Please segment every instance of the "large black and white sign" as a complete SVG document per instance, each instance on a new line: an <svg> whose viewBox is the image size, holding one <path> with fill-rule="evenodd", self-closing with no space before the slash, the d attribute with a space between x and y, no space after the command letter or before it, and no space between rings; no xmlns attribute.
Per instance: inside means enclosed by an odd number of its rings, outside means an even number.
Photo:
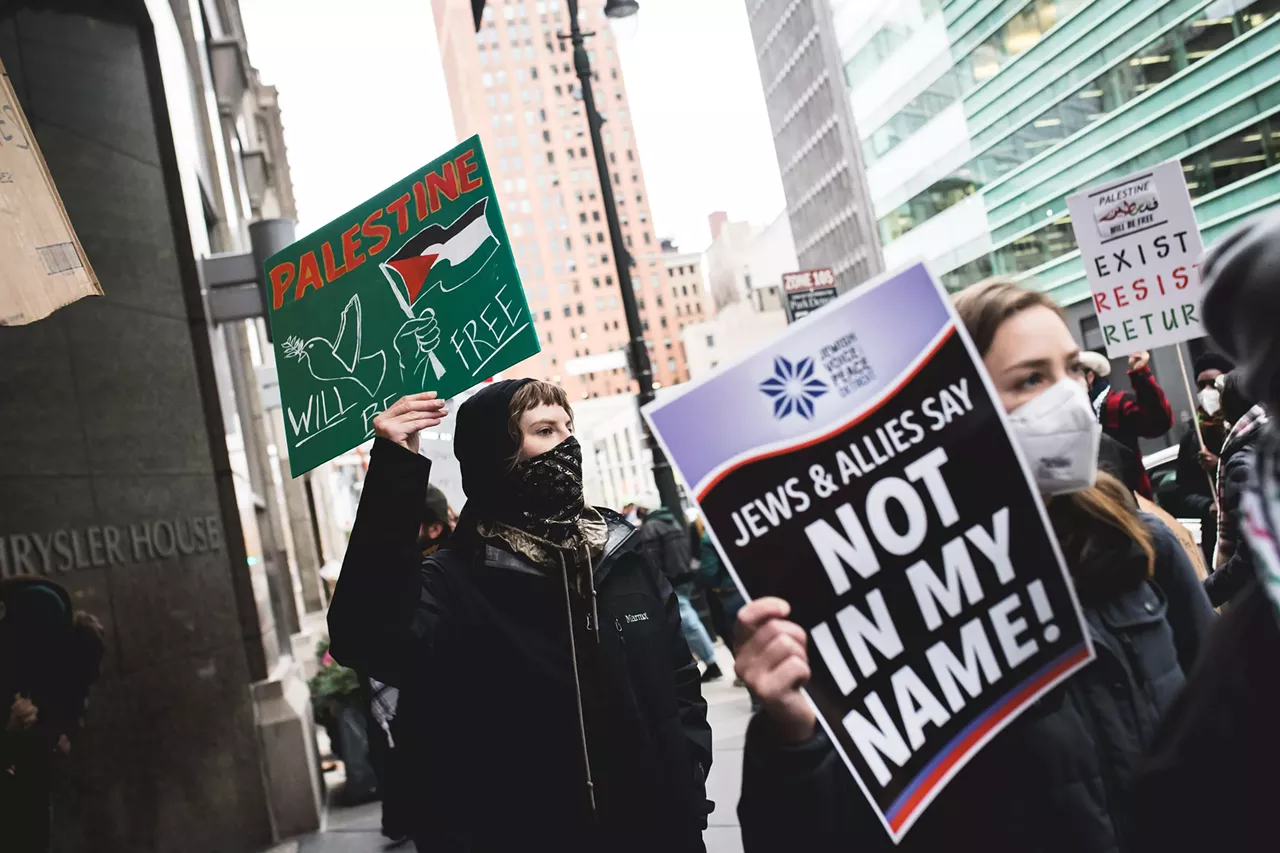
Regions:
<svg viewBox="0 0 1280 853"><path fill-rule="evenodd" d="M1081 614L1040 499L1008 431L1002 408L944 292L923 266L915 266L846 295L820 313L789 327L776 341L669 400L649 405L644 413L700 505L721 554L747 597L778 596L792 603L792 617L809 632L813 678L807 690L823 724L895 842L979 750L1029 705L1093 658Z"/></svg>

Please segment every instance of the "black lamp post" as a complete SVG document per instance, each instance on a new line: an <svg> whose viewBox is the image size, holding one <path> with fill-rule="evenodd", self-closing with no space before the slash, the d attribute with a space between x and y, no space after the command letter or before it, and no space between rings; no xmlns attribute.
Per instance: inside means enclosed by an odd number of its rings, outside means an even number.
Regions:
<svg viewBox="0 0 1280 853"><path fill-rule="evenodd" d="M625 248L618 217L611 177L601 133L602 120L595 107L589 58L584 45L584 35L579 25L577 0L565 0L571 22L568 37L573 45L574 67L580 82L583 104L590 133L601 191L601 199L614 252L614 259L630 340L630 362L639 386L638 404L642 407L654 399L651 364L645 341L630 273L630 257ZM682 525L684 518L678 490L671 466L658 443L651 434L646 424L641 425L652 453L654 478L663 505L670 508ZM607 0L604 13L611 18L624 18L635 14L639 7L637 0Z"/></svg>

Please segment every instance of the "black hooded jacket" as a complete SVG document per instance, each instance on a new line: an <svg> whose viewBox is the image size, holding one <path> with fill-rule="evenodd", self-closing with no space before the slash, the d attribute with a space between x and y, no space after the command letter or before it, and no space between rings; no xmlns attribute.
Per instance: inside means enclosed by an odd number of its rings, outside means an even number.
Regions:
<svg viewBox="0 0 1280 853"><path fill-rule="evenodd" d="M563 579L479 538L475 524L501 510L503 469L516 450L507 430L507 408L518 381L491 385L459 408L456 449L469 499L450 543L423 560L414 543L430 468L429 461L389 441L376 440L359 509L329 615L332 654L337 661L401 688L396 745L410 756L416 842L433 851L505 851L517 849L702 851L701 833L708 811L704 782L711 759L711 737L695 665L682 638L677 603L671 588L640 554L634 529L619 516L604 510L609 529L604 554L593 567L599 625L567 597ZM587 786L588 757L595 804Z"/></svg>

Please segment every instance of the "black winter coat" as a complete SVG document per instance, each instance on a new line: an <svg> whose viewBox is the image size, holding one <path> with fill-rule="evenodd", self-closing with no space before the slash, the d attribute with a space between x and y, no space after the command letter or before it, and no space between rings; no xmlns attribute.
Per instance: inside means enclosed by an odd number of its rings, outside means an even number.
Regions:
<svg viewBox="0 0 1280 853"><path fill-rule="evenodd" d="M895 848L821 728L811 741L794 747L780 744L767 717L758 713L747 734L740 815L745 853L798 849L850 853L980 850L984 853L1118 853L1137 850L1133 822L1133 774L1141 754L1155 736L1160 719L1179 693L1213 616L1194 571L1175 537L1159 521L1146 519L1158 551L1153 579L1085 613L1098 658L1019 717L966 765Z"/></svg>
<svg viewBox="0 0 1280 853"><path fill-rule="evenodd" d="M1218 521L1214 509L1214 496L1215 482L1200 464L1199 455L1201 447L1194 425L1187 429L1180 443L1176 466L1175 479L1167 510L1179 518L1199 519L1201 526L1201 548L1207 566L1211 567L1218 531ZM1221 450L1223 427L1219 425L1202 427L1207 449L1216 454Z"/></svg>
<svg viewBox="0 0 1280 853"><path fill-rule="evenodd" d="M1280 629L1273 604L1260 584L1249 585L1216 625L1182 693L1169 713L1136 778L1137 808L1143 853L1230 851L1234 853L1272 852L1280 845L1277 840L1274 775L1280 756L1280 727L1275 724L1280 701L1280 681L1275 663L1280 659Z"/></svg>
<svg viewBox="0 0 1280 853"><path fill-rule="evenodd" d="M611 512L606 552L594 568L599 631L588 614L570 607L563 576L548 575L519 556L481 543L462 553L447 546L422 560L415 543L430 467L429 461L381 438L375 443L356 521L329 615L332 654L339 662L401 688L396 745L408 754L416 820L412 832L421 850L479 852L530 849L566 851L703 851L701 833L709 810L703 782L711 761L711 738L696 667L682 637L677 603L671 588L639 554L633 528ZM593 810L588 792L583 729L596 800ZM585 722L578 719L579 684Z"/></svg>
<svg viewBox="0 0 1280 853"><path fill-rule="evenodd" d="M689 534L678 524L670 511L663 508L651 512L644 520L639 530L640 549L650 563L656 567L672 586L679 586L695 579Z"/></svg>
<svg viewBox="0 0 1280 853"><path fill-rule="evenodd" d="M1213 481L1199 462L1200 444L1193 424L1183 436L1180 443L1176 466L1174 505L1166 508L1179 517L1205 520L1210 518L1214 502ZM1217 428L1218 442L1216 447L1212 445L1210 429L1205 427L1205 437L1210 451L1216 454L1221 450L1221 428Z"/></svg>

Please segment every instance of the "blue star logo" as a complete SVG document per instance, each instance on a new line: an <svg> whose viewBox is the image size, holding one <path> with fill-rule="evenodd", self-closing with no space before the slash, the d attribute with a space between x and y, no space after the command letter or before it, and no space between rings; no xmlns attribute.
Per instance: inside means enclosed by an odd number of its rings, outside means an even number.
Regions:
<svg viewBox="0 0 1280 853"><path fill-rule="evenodd" d="M790 414L795 413L806 419L811 419L815 411L814 400L828 392L829 388L825 383L814 377L813 358L803 358L794 364L779 355L774 361L774 375L762 382L759 387L762 393L773 399L773 411L775 418L780 420Z"/></svg>

